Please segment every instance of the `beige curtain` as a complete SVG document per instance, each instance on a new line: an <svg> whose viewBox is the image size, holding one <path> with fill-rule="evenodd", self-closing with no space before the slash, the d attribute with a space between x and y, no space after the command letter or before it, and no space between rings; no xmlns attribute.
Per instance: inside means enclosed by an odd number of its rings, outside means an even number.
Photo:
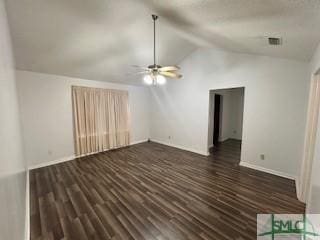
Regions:
<svg viewBox="0 0 320 240"><path fill-rule="evenodd" d="M129 118L129 113L128 92L126 91L93 88L85 87L73 86L72 91L74 122L75 148L76 156L97 152L129 145L130 141Z"/></svg>

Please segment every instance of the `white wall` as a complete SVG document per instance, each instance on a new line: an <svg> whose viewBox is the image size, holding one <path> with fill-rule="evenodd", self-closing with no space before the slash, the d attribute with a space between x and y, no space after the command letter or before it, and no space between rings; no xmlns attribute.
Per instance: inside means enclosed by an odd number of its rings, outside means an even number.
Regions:
<svg viewBox="0 0 320 240"><path fill-rule="evenodd" d="M244 88L236 88L232 89L212 90L210 91L209 114L208 140L208 147L213 146L213 137L214 115L214 95L218 94L222 96L221 101L220 111L221 113L220 120L219 141L224 141L228 139L235 139L242 140L242 127L244 95Z"/></svg>
<svg viewBox="0 0 320 240"><path fill-rule="evenodd" d="M152 94L151 120L152 124L151 133L151 138L160 142L183 147L203 154L207 154L208 134L209 90L226 88L245 87L245 97L243 125L241 161L247 163L272 170L287 175L296 176L302 156L305 123L307 104L307 97L309 84L308 63L284 59L253 55L232 53L213 49L199 49L189 56L180 64L184 78L180 80L170 80L167 85L152 89ZM259 157L262 153L266 155L263 162Z"/></svg>
<svg viewBox="0 0 320 240"><path fill-rule="evenodd" d="M244 88L239 88L241 89L234 89L232 92L231 90L232 102L231 106L232 110L230 110L234 113L233 124L232 130L233 128L233 130L230 135L230 138L241 140L242 140L242 133L243 119L244 99Z"/></svg>
<svg viewBox="0 0 320 240"><path fill-rule="evenodd" d="M23 157L23 151L20 128L18 104L14 71L14 66L8 27L4 3L4 1L0 0L0 107L1 111L0 116L0 207L0 240L22 240L25 236L26 193L26 178L25 163Z"/></svg>
<svg viewBox="0 0 320 240"><path fill-rule="evenodd" d="M34 166L43 164L47 162L67 158L72 158L74 154L73 129L71 86L75 85L128 90L131 113L131 130L132 128L131 142L143 141L149 138L149 90L144 87L140 87L96 81L79 79L24 71L16 71L19 95L21 106L21 115L23 128L26 156L29 166Z"/></svg>
<svg viewBox="0 0 320 240"><path fill-rule="evenodd" d="M308 199L307 206L307 211L311 213L320 213L320 119L319 117L318 124L318 128L316 140L314 157L312 170L311 183L311 187L310 198ZM310 72L310 76L320 70L320 45L319 43L317 50L316 50L311 62L310 66L311 70Z"/></svg>

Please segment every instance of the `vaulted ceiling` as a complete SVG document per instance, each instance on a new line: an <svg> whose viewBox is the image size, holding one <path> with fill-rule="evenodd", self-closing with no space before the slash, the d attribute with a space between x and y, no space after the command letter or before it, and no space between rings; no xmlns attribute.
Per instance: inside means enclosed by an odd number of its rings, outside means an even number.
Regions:
<svg viewBox="0 0 320 240"><path fill-rule="evenodd" d="M133 83L140 82L141 76L127 75L133 71L130 65L139 65L146 66L152 63L152 46L153 42L151 13L156 13L160 16L157 32L158 38L157 42L158 62L163 65L176 64L198 47L218 47L232 51L288 58L306 61L310 60L313 52L320 40L320 0L183 0L45 0L6 0L7 8L12 37L17 69L97 80ZM283 38L283 44L277 47L267 45L268 36Z"/></svg>

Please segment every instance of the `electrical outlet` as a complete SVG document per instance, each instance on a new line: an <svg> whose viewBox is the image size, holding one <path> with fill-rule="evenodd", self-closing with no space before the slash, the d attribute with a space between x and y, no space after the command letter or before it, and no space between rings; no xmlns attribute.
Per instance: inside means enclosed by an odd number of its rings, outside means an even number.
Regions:
<svg viewBox="0 0 320 240"><path fill-rule="evenodd" d="M233 134L236 134L238 132L235 130L234 129Z"/></svg>
<svg viewBox="0 0 320 240"><path fill-rule="evenodd" d="M168 139L171 139L171 136L168 136Z"/></svg>
<svg viewBox="0 0 320 240"><path fill-rule="evenodd" d="M260 157L261 160L265 160L265 155L263 154L261 154Z"/></svg>
<svg viewBox="0 0 320 240"><path fill-rule="evenodd" d="M48 155L52 156L50 155L52 155L52 151L50 150L48 150Z"/></svg>

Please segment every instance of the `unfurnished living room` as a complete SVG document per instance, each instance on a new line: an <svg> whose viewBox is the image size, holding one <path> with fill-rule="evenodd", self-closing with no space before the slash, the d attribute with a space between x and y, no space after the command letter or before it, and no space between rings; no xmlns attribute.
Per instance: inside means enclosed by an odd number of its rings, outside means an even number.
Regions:
<svg viewBox="0 0 320 240"><path fill-rule="evenodd" d="M177 240L320 239L320 0L173 0L167 1L143 0L0 0L0 240Z"/></svg>

